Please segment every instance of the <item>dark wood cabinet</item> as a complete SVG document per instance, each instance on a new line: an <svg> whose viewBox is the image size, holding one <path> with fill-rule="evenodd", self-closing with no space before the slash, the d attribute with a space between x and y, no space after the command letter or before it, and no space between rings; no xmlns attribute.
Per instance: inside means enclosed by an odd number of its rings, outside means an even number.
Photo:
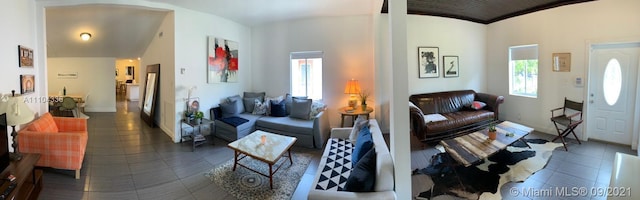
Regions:
<svg viewBox="0 0 640 200"><path fill-rule="evenodd" d="M16 185L12 192L8 195L7 199L25 200L38 199L39 194L42 189L42 179L43 173L41 169L35 169L35 165L40 158L40 154L23 154L22 160L16 161L11 161L10 165L2 172L2 179L7 178L11 174L16 177ZM8 182L4 184L9 184ZM5 188L4 186L1 188Z"/></svg>

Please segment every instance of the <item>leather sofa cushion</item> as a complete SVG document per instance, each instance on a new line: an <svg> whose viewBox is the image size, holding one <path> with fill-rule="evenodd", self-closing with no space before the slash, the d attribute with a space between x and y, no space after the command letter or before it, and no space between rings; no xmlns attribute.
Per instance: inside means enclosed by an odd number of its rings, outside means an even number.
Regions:
<svg viewBox="0 0 640 200"><path fill-rule="evenodd" d="M449 120L435 122L431 122L427 124L427 128L429 132L438 132L447 131L452 129L452 127L461 127L467 125L492 119L494 118L494 112L489 111L485 110L472 111L468 110L464 110L456 112L448 113L441 113Z"/></svg>
<svg viewBox="0 0 640 200"><path fill-rule="evenodd" d="M414 103L417 107L421 109L424 114L430 114L439 113L439 114L455 112L459 111L463 109L465 105L469 105L474 101L476 93L472 90L463 90L461 91L453 91L432 93L412 95L410 97L410 101Z"/></svg>

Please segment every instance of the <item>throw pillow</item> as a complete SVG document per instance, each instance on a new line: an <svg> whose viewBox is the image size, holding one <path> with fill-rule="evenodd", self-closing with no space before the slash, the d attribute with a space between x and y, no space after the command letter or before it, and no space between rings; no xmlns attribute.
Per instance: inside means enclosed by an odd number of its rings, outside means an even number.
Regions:
<svg viewBox="0 0 640 200"><path fill-rule="evenodd" d="M472 103L466 106L467 107L473 110L479 110L485 107L486 105L486 103L478 101L473 101Z"/></svg>
<svg viewBox="0 0 640 200"><path fill-rule="evenodd" d="M222 117L224 118L228 117L235 116L238 114L237 111L238 109L236 108L237 104L236 105L235 101L228 101L220 104L220 107L222 111Z"/></svg>
<svg viewBox="0 0 640 200"><path fill-rule="evenodd" d="M249 113L252 113L254 109L256 100L261 101L263 101L259 99L261 98L255 97L248 97L250 98L244 97L243 100L243 104L245 108L245 111Z"/></svg>
<svg viewBox="0 0 640 200"><path fill-rule="evenodd" d="M40 132L50 133L54 133L59 132L59 130L51 114L47 112L48 113L43 114L40 118L34 121L29 128L29 130Z"/></svg>
<svg viewBox="0 0 640 200"><path fill-rule="evenodd" d="M311 110L312 100L310 99L299 99L295 98L297 99L293 99L290 113L290 117L299 119L308 120L310 119L309 114Z"/></svg>
<svg viewBox="0 0 640 200"><path fill-rule="evenodd" d="M257 99L254 99L254 108L252 114L260 115L264 115L266 113L267 109L267 105L269 105L269 103L265 103L261 102Z"/></svg>
<svg viewBox="0 0 640 200"><path fill-rule="evenodd" d="M239 114L245 112L245 109L243 103L243 98L238 95L234 95L236 96L227 97L228 101L235 101L237 112L235 113Z"/></svg>
<svg viewBox="0 0 640 200"><path fill-rule="evenodd" d="M326 105L320 101L313 101L311 106L311 110L309 114L309 119L314 119L319 113L324 111L326 109Z"/></svg>
<svg viewBox="0 0 640 200"><path fill-rule="evenodd" d="M291 106L292 106L293 99L308 99L308 97L304 96L300 96L294 97L290 94L286 94L285 101L287 115L289 115L291 110L292 110Z"/></svg>
<svg viewBox="0 0 640 200"><path fill-rule="evenodd" d="M279 117L283 117L287 116L286 110L285 103L284 101L276 102L278 101L271 101L270 103L271 111L271 115L269 116Z"/></svg>
<svg viewBox="0 0 640 200"><path fill-rule="evenodd" d="M271 101L275 101L279 102L283 101L284 97L282 96L279 96L275 97L266 97L263 104L265 104L266 108L266 112L265 114L266 116L270 116L271 114L271 108L270 103Z"/></svg>
<svg viewBox="0 0 640 200"><path fill-rule="evenodd" d="M364 126L360 131L358 135L358 137L351 156L352 156L352 166L353 166L358 163L358 162L364 155L366 153L371 149L373 148L373 141L371 133L368 127Z"/></svg>
<svg viewBox="0 0 640 200"><path fill-rule="evenodd" d="M345 191L358 192L373 192L375 188L376 174L376 155L375 148L372 148L365 154L357 164L353 167L351 172L345 184L344 189Z"/></svg>
<svg viewBox="0 0 640 200"><path fill-rule="evenodd" d="M358 134L362 128L366 126L367 128L369 125L369 120L365 120L367 119L363 116L361 114L360 117L359 115L354 123L354 127L353 127L349 136L349 140L353 143L355 143L358 136Z"/></svg>

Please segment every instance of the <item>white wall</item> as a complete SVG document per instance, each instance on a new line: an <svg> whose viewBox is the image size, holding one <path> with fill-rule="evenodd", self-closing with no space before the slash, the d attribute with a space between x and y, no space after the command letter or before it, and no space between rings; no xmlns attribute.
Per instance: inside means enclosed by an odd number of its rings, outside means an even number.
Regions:
<svg viewBox="0 0 640 200"><path fill-rule="evenodd" d="M170 137L177 141L174 133L180 133L174 131L175 125L174 118L174 88L175 82L174 78L175 58L174 54L175 44L175 21L174 13L170 12L165 17L149 45L141 58L139 82L141 87L139 105L140 109L144 99L147 76L147 72L146 67L149 65L160 64L159 77L157 85L158 89L156 94L154 114L155 116L154 120L159 127Z"/></svg>
<svg viewBox="0 0 640 200"><path fill-rule="evenodd" d="M66 91L68 95L76 95L83 96L90 94L85 110L88 112L116 112L116 102L114 82L115 75L113 71L115 64L115 58L93 57L92 58L86 57L61 57L59 58L47 58L47 67L48 89L49 93L56 94L61 91L66 87ZM57 73L67 73L72 72L79 74L77 79L61 79L57 78Z"/></svg>
<svg viewBox="0 0 640 200"><path fill-rule="evenodd" d="M20 94L20 75L23 74L35 75L35 92L30 94L25 95L25 97L37 97L46 96L44 85L45 80L43 66L39 63L40 58L43 53L36 45L35 34L35 12L33 0L17 1L4 2L0 10L0 25L5 31L2 35L2 39L0 39L0 68L2 72L0 75L0 93L5 94L10 94L11 90L15 90L17 94ZM29 68L23 67L19 67L18 58L18 44L30 48L34 50L34 67ZM46 102L33 102L28 104L32 111L40 113L46 112Z"/></svg>
<svg viewBox="0 0 640 200"><path fill-rule="evenodd" d="M359 81L362 89L372 91L368 105L372 106L377 105L375 97L375 85L374 46L373 39L374 33L372 16L363 15L361 16L332 17L314 18L275 23L253 27L252 37L253 45L252 49L253 55L253 91L266 91L268 96L284 95L290 91L290 65L289 56L290 52L307 51L323 51L323 102L328 105L328 111L331 127L340 127L340 116L336 109L346 106L350 95L344 94L344 88L347 81L353 78Z"/></svg>
<svg viewBox="0 0 640 200"><path fill-rule="evenodd" d="M252 75L252 51L251 28L217 16L196 11L176 9L176 38L175 44L176 66L173 72L175 79L175 95L172 97L175 102L175 110L172 114L176 124L176 136L180 134L178 123L183 117L186 106L185 98L187 98L189 88L196 87L191 96L200 98L200 110L205 113L205 117L209 118L209 109L213 107L217 107L221 99L238 94L242 95L243 91L251 91ZM218 37L238 42L239 60L238 82L232 83L207 83L207 60L208 36ZM181 74L181 68L185 69L184 74Z"/></svg>
<svg viewBox="0 0 640 200"><path fill-rule="evenodd" d="M560 7L529 14L505 20L488 25L487 59L488 67L486 71L488 92L505 96L505 102L501 107L500 119L515 121L532 127L537 130L549 133L555 133L550 118L550 109L562 106L564 97L579 101L585 100L588 68L588 58L587 45L588 41L611 42L622 41L628 38L638 38L640 34L640 14L637 10L640 6L640 1L634 0L602 0ZM539 65L538 98L528 98L509 95L508 86L508 49L510 45L539 44ZM561 52L571 52L571 72L551 72L551 54ZM573 86L572 82L575 77L582 77L586 82L583 88ZM578 129L579 138L586 139L582 133L583 124Z"/></svg>
<svg viewBox="0 0 640 200"><path fill-rule="evenodd" d="M41 62L43 52L37 45L36 35L35 20L36 15L33 0L26 0L22 1L4 1L0 7L0 26L4 30L0 39L0 72L0 94L10 94L11 90L15 90L18 95L20 92L20 74L31 74L35 75L35 92L24 96L36 99L40 99L40 97L46 97L45 83L46 81L43 66ZM20 68L18 62L18 45L23 45L34 50L34 68ZM47 102L38 102L34 101L27 104L35 114L40 114L47 112L48 106ZM10 142L12 136L8 136ZM10 151L14 151L10 146ZM18 125L17 129L21 128Z"/></svg>
<svg viewBox="0 0 640 200"><path fill-rule="evenodd" d="M485 56L487 29L485 25L461 20L438 17L413 15L407 15L407 50L409 86L409 94L415 94L442 91L470 89L480 92L487 92L485 72L487 69ZM390 78L392 67L384 67L390 60L388 28L388 16L384 14L379 17L377 42L379 46L378 61L378 71L377 82L386 83ZM439 47L439 64L440 76L436 78L418 78L418 47ZM378 97L380 109L383 114L379 116L383 129L388 127L389 120L388 116L391 93L392 88L387 85L380 85L378 89L380 93ZM446 55L459 56L459 77L443 78L442 57Z"/></svg>

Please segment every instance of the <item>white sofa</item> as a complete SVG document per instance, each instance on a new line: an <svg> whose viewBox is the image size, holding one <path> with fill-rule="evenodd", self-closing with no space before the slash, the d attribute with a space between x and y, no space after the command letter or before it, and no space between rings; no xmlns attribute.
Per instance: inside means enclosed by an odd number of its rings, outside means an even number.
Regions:
<svg viewBox="0 0 640 200"><path fill-rule="evenodd" d="M351 143L348 139L352 128L332 128L331 135L324 149L324 152L321 158L316 175L308 196L309 200L324 200L329 199L333 200L340 199L396 199L394 188L394 176L393 172L394 168L393 162L390 153L377 122L375 119L371 119L369 123L376 152L376 176L374 192L358 192L338 191L344 186L353 166L351 164L351 154L355 143ZM339 172L340 175L331 177L332 171Z"/></svg>

